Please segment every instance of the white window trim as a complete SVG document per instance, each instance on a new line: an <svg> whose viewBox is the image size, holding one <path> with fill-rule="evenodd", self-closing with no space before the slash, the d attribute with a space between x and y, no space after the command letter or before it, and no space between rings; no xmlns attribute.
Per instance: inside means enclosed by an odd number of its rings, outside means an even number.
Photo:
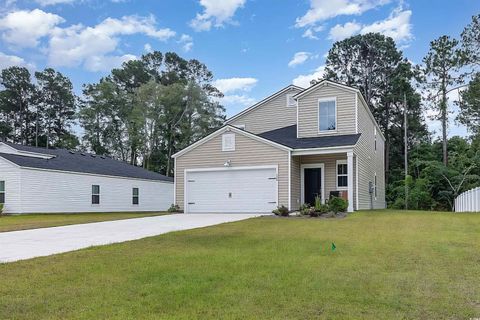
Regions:
<svg viewBox="0 0 480 320"><path fill-rule="evenodd" d="M135 207L140 205L140 188L136 186L133 186L132 189L132 206L136 206ZM138 189L138 195L137 193L138 202L136 205L135 203L134 205L133 200L135 197L133 191L135 188Z"/></svg>
<svg viewBox="0 0 480 320"><path fill-rule="evenodd" d="M235 151L235 143L236 145L235 133L224 133L222 136L222 151L225 152L231 151ZM233 141L233 142L232 146L228 147L226 145L225 141L227 137L232 137Z"/></svg>
<svg viewBox="0 0 480 320"><path fill-rule="evenodd" d="M5 180L1 180L0 182L3 182L4 188L2 192L0 189L0 194L3 194L4 196L4 202L2 203L1 201L0 204L4 204L6 203L6 182Z"/></svg>
<svg viewBox="0 0 480 320"><path fill-rule="evenodd" d="M321 170L321 185L322 199L322 203L324 204L326 199L325 198L325 167L324 163L315 163L311 164L302 164L301 167L301 204L305 204L305 193L304 186L305 176L304 169L307 168L320 168Z"/></svg>
<svg viewBox="0 0 480 320"><path fill-rule="evenodd" d="M297 101L294 100L295 103L292 106L289 102L291 97L292 99L294 95L295 97L295 94L290 94L290 93L286 95L286 107L289 108L293 108L297 107Z"/></svg>
<svg viewBox="0 0 480 320"><path fill-rule="evenodd" d="M91 196L90 203L91 201L91 206L100 206L101 202L101 188L100 184L92 184L91 187ZM96 195L99 197L99 202L98 204L94 204L92 200L94 199L92 198L95 194ZM97 193L93 193L93 186L98 186L99 188L99 192Z"/></svg>
<svg viewBox="0 0 480 320"><path fill-rule="evenodd" d="M318 134L323 134L336 133L338 129L338 114L337 101L337 97L326 97L324 98L319 98L317 104L317 130ZM323 102L330 102L332 101L336 102L335 103L335 130L320 130L320 103Z"/></svg>
<svg viewBox="0 0 480 320"><path fill-rule="evenodd" d="M346 159L344 160L336 160L335 172L336 182L336 189L339 190L348 190L348 172L347 174L343 174L340 176L346 176L347 178L347 186L343 187L339 186L338 183L338 176L339 178L338 169L338 165L341 164L347 165L347 171L348 169L348 164Z"/></svg>

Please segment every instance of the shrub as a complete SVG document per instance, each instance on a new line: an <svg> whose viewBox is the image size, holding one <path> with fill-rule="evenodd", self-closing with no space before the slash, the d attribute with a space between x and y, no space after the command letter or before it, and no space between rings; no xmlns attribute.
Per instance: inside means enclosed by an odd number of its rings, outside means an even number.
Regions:
<svg viewBox="0 0 480 320"><path fill-rule="evenodd" d="M335 214L339 212L346 212L348 207L348 201L338 197L333 197L329 200L328 204L329 210L335 213Z"/></svg>
<svg viewBox="0 0 480 320"><path fill-rule="evenodd" d="M309 204L305 203L301 205L299 210L302 215L309 215L310 210L311 206Z"/></svg>
<svg viewBox="0 0 480 320"><path fill-rule="evenodd" d="M329 206L326 204L322 204L317 208L314 210L321 214L327 213L329 210Z"/></svg>
<svg viewBox="0 0 480 320"><path fill-rule="evenodd" d="M172 204L168 210L167 211L171 213L175 213L180 212L180 207L176 204Z"/></svg>
<svg viewBox="0 0 480 320"><path fill-rule="evenodd" d="M288 208L283 205L280 206L276 208L278 209L275 209L271 212L278 216L289 216L289 212Z"/></svg>
<svg viewBox="0 0 480 320"><path fill-rule="evenodd" d="M321 207L322 205L320 196L316 196L315 198L315 202L314 206L316 211L320 212Z"/></svg>
<svg viewBox="0 0 480 320"><path fill-rule="evenodd" d="M4 215L3 214L3 210L4 204L0 204L0 216Z"/></svg>

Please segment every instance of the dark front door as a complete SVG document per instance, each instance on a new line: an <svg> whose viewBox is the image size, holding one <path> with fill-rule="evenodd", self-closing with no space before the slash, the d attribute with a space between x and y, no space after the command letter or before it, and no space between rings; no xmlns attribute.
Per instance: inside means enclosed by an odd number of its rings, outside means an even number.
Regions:
<svg viewBox="0 0 480 320"><path fill-rule="evenodd" d="M321 168L304 168L304 190L305 202L311 205L315 205L315 196L322 196L321 191L322 188L321 183L321 178L322 172Z"/></svg>

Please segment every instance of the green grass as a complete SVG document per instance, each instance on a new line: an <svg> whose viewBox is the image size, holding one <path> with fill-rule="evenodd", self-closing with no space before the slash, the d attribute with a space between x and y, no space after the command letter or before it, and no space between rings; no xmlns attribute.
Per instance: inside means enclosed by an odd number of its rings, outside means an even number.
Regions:
<svg viewBox="0 0 480 320"><path fill-rule="evenodd" d="M65 254L0 265L0 319L104 319L108 318L131 319L467 319L480 317L480 214L464 214L384 211L356 213L344 219L293 219L265 217L200 229L178 232L131 242L87 249ZM338 249L331 252L332 240Z"/></svg>
<svg viewBox="0 0 480 320"><path fill-rule="evenodd" d="M32 214L18 215L0 216L0 232L12 231L30 229L67 225L115 220L144 217L167 214L164 212L122 212L118 213L87 213L65 214Z"/></svg>

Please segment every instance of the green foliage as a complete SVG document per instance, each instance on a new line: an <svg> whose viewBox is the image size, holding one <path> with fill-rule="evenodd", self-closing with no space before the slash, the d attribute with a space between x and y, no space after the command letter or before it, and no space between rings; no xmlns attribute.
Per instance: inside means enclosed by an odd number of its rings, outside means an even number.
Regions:
<svg viewBox="0 0 480 320"><path fill-rule="evenodd" d="M460 111L457 117L457 119L461 124L465 125L470 132L475 135L480 134L480 73L476 73L471 80L468 85L467 89L460 92L461 99L458 104L460 108Z"/></svg>
<svg viewBox="0 0 480 320"><path fill-rule="evenodd" d="M180 207L176 204L172 204L167 211L171 213L176 213L180 212Z"/></svg>
<svg viewBox="0 0 480 320"><path fill-rule="evenodd" d="M328 202L328 206L329 210L336 214L340 212L346 212L348 207L348 201L345 200L339 197L331 197Z"/></svg>
<svg viewBox="0 0 480 320"><path fill-rule="evenodd" d="M132 60L123 64L121 68L112 70L111 74L98 83L85 86L84 92L85 98L80 109L80 122L85 132L83 138L87 146L99 153L107 153L112 156L149 169L169 175L173 175L173 154L210 133L223 123L225 109L214 99L223 95L212 85L213 75L205 65L196 60L186 60L173 53L153 52L143 56L138 60Z"/></svg>
<svg viewBox="0 0 480 320"><path fill-rule="evenodd" d="M0 216L4 215L3 214L3 212L4 204L0 204Z"/></svg>
<svg viewBox="0 0 480 320"><path fill-rule="evenodd" d="M288 208L283 205L280 206L276 208L278 209L275 209L271 212L278 216L289 216L289 212Z"/></svg>
<svg viewBox="0 0 480 320"><path fill-rule="evenodd" d="M316 211L320 211L322 205L321 201L321 197L317 195L315 198L314 206Z"/></svg>

